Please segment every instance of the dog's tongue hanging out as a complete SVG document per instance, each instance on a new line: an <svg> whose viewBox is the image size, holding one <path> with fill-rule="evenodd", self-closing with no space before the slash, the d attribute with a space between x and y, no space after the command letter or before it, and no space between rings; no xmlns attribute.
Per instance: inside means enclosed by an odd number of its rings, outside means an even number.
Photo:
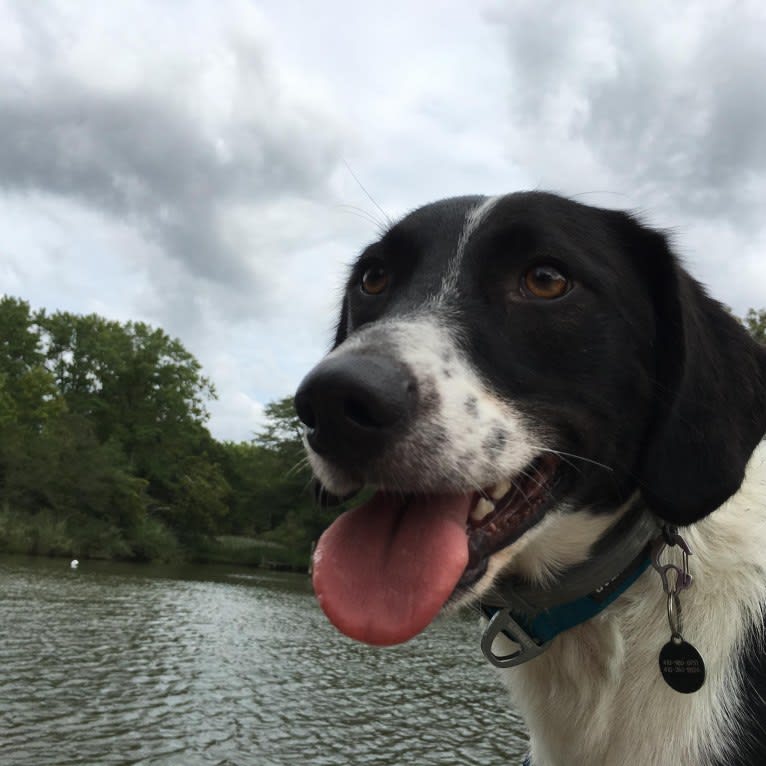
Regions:
<svg viewBox="0 0 766 766"><path fill-rule="evenodd" d="M471 496L416 496L408 500L379 492L367 504L342 514L321 537L314 556L313 583L320 605L331 622L349 637L375 645L389 645L406 641L424 629L434 618L453 591L468 563L468 544L466 525Z"/></svg>

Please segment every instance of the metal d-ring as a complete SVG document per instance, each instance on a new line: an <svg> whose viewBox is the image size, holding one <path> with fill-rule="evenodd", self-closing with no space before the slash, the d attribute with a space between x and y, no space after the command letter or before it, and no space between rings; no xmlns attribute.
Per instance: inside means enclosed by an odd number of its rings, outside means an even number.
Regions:
<svg viewBox="0 0 766 766"><path fill-rule="evenodd" d="M682 632L682 622L681 605L680 600L676 592L670 592L667 597L667 615L672 637L680 639Z"/></svg>
<svg viewBox="0 0 766 766"><path fill-rule="evenodd" d="M492 616L483 634L481 641L481 650L490 663L500 668L511 667L524 663L544 652L550 646L550 641L539 643L515 620L508 608L501 608ZM494 640L502 633L518 646L518 650L506 655L496 655L493 648Z"/></svg>

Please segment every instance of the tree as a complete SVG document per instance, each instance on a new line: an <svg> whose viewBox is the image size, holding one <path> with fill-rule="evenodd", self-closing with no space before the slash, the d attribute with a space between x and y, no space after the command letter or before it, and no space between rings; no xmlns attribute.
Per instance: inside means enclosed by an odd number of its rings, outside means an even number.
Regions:
<svg viewBox="0 0 766 766"><path fill-rule="evenodd" d="M264 407L264 414L266 418L266 423L254 439L255 443L276 451L282 451L286 449L290 451L302 450L303 426L295 410L292 396L288 396L268 404Z"/></svg>
<svg viewBox="0 0 766 766"><path fill-rule="evenodd" d="M148 482L148 492L162 509L171 506L176 493L189 508L183 467L190 456L201 455L212 440L204 424L208 417L205 401L216 396L212 383L202 375L200 364L177 339L170 338L165 332L140 322L118 323L95 315L81 316L65 312L48 315L40 311L36 320L43 333L46 363L71 412L87 418L92 424L101 443L111 440L120 445L134 474ZM168 519L178 520L177 513L170 513Z"/></svg>
<svg viewBox="0 0 766 766"><path fill-rule="evenodd" d="M762 344L766 344L766 309L757 310L750 307L743 321L746 328L755 339Z"/></svg>
<svg viewBox="0 0 766 766"><path fill-rule="evenodd" d="M215 459L220 466L231 489L229 514L224 521L226 530L229 534L238 534L252 536L271 530L281 519L279 512L267 496L276 491L274 487L275 477L279 476L278 458L271 452L262 446L251 443L226 442L216 445Z"/></svg>
<svg viewBox="0 0 766 766"><path fill-rule="evenodd" d="M122 324L94 315L80 316L61 311L49 316L41 311L36 318L45 336L45 359L71 411L95 418L102 438L115 435L127 445L148 441L179 426L202 425L208 418L205 402L216 395L211 382L201 374L201 365L177 340L143 323L129 322Z"/></svg>
<svg viewBox="0 0 766 766"><path fill-rule="evenodd" d="M262 448L272 457L269 471L272 482L278 484L281 490L289 495L292 503L304 504L301 499L306 492L311 475L302 442L303 428L295 410L292 397L288 396L265 405L264 412L267 419L261 431L255 436L254 444Z"/></svg>
<svg viewBox="0 0 766 766"><path fill-rule="evenodd" d="M197 361L180 343L161 330L139 322L120 323L95 315L82 316L66 312L33 312L25 301L6 296L0 299L0 550L150 559L174 554L181 541L192 552L210 542L202 539L226 533L256 535L281 544L291 566L305 565L310 545L338 512L316 508L311 490L311 473L302 446L302 427L289 396L265 406L266 424L250 443L217 443L206 429L207 403L216 393Z"/></svg>
<svg viewBox="0 0 766 766"><path fill-rule="evenodd" d="M220 528L220 522L228 513L230 488L219 466L211 461L205 456L192 456L185 461L174 496L172 510L176 528L182 541L191 542L202 536L216 534Z"/></svg>
<svg viewBox="0 0 766 766"><path fill-rule="evenodd" d="M228 509L229 490L220 468L206 453L214 443L205 426L207 400L215 395L211 382L202 375L199 363L179 342L160 330L138 322L118 323L96 315L82 316L65 312L32 312L26 302L6 296L0 300L0 506L33 517L45 512L57 523L63 519L88 529L92 539L112 537L110 549L130 553L128 541L139 529L149 529L157 540L163 536L156 520L163 517L186 537L215 532ZM157 512L147 520L148 507Z"/></svg>
<svg viewBox="0 0 766 766"><path fill-rule="evenodd" d="M12 420L33 428L40 428L44 423L64 410L65 404L58 391L55 379L45 367L45 358L41 348L39 329L27 303L15 298L5 296L0 299L0 422Z"/></svg>
<svg viewBox="0 0 766 766"><path fill-rule="evenodd" d="M4 295L0 300L0 370L9 380L14 381L22 377L26 372L42 363L44 358L40 350L40 340L28 302Z"/></svg>

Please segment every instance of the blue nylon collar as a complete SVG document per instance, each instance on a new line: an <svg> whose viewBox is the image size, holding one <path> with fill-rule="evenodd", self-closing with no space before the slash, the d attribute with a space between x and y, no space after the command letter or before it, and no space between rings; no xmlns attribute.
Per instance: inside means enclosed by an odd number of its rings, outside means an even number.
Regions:
<svg viewBox="0 0 766 766"><path fill-rule="evenodd" d="M553 587L542 588L511 578L497 584L494 591L478 606L489 622L482 637L481 648L486 658L497 667L509 667L521 664L541 654L556 636L593 618L628 590L651 564L652 545L662 534L660 522L643 507L640 497L635 497L621 517L594 545L589 558L562 573ZM517 645L518 651L504 656L496 654L492 644L501 633ZM631 563L615 573L615 565L627 560Z"/></svg>
<svg viewBox="0 0 766 766"><path fill-rule="evenodd" d="M538 645L546 644L558 635L593 618L626 592L652 563L648 547L621 574L594 591L576 600L552 607L532 617L512 608L508 609L511 617L527 634ZM481 610L490 621L501 609L491 605L481 605ZM501 630L511 640L517 640L508 630Z"/></svg>

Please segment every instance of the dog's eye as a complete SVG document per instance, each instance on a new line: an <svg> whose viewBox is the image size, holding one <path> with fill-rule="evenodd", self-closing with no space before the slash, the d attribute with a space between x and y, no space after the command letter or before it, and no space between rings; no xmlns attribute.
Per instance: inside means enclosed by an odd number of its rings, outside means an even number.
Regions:
<svg viewBox="0 0 766 766"><path fill-rule="evenodd" d="M387 287L389 283L389 276L384 267L380 264L375 264L367 268L362 275L361 284L362 291L371 295L377 295L383 292Z"/></svg>
<svg viewBox="0 0 766 766"><path fill-rule="evenodd" d="M522 276L521 289L523 294L529 297L544 299L554 299L562 296L568 292L571 287L571 283L568 278L552 265L542 264L531 268Z"/></svg>

